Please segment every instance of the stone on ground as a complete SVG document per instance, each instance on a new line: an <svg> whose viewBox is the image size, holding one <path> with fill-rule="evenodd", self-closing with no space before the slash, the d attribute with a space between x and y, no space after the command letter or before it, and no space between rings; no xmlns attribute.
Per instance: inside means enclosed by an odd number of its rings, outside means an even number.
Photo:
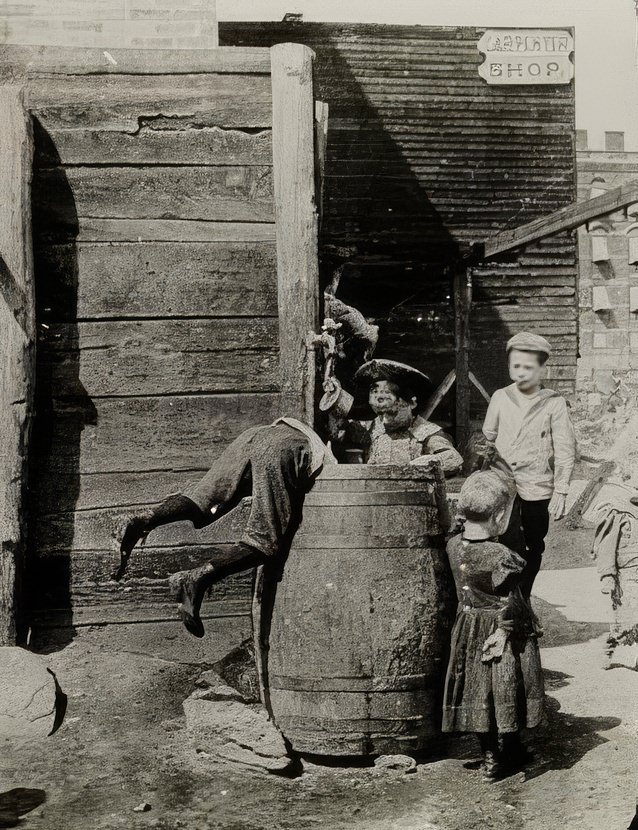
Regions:
<svg viewBox="0 0 638 830"><path fill-rule="evenodd" d="M56 718L57 693L54 675L48 670L42 658L22 648L6 646L0 648L0 676L3 680L0 684L0 739L24 739L45 737L52 732Z"/></svg>
<svg viewBox="0 0 638 830"><path fill-rule="evenodd" d="M266 710L259 704L246 704L230 697L217 696L212 692L214 699L210 699L210 690L196 690L183 704L188 731L197 751L212 757L216 761L234 763L273 772L285 771L292 763L287 751L283 736L268 717Z"/></svg>
<svg viewBox="0 0 638 830"><path fill-rule="evenodd" d="M248 638L213 665L213 673L220 677L222 681L239 692L245 701L258 703L260 700L258 674L256 666L254 642L252 638Z"/></svg>
<svg viewBox="0 0 638 830"><path fill-rule="evenodd" d="M374 766L379 770L401 773L405 774L416 772L416 762L414 758L406 755L397 754L395 755L382 755L375 759Z"/></svg>

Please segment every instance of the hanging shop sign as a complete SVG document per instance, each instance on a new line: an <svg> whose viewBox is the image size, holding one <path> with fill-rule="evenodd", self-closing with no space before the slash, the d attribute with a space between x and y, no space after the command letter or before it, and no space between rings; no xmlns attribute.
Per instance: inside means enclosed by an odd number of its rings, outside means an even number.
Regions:
<svg viewBox="0 0 638 830"><path fill-rule="evenodd" d="M566 30L544 29L488 29L478 42L478 51L486 57L479 69L479 75L492 85L522 85L537 84L552 85L569 83L574 75L574 65L570 57L574 48L574 42L571 33Z"/></svg>

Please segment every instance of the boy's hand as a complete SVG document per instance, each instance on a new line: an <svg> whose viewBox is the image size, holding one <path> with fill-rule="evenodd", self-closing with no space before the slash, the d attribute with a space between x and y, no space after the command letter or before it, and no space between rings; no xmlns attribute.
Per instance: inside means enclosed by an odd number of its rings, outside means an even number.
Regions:
<svg viewBox="0 0 638 830"><path fill-rule="evenodd" d="M555 520L559 520L565 515L566 507L566 496L567 495L555 492L552 496L548 508L550 516Z"/></svg>

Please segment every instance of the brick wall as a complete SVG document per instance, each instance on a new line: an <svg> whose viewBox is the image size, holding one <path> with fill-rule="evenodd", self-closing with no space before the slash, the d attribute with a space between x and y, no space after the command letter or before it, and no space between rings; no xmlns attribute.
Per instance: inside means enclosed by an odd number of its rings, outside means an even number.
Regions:
<svg viewBox="0 0 638 830"><path fill-rule="evenodd" d="M628 457L625 436L632 434L638 411L638 313L631 310L631 288L638 289L638 264L631 262L630 239L638 235L638 204L581 227L578 233L579 268L579 356L577 367L577 398L575 412L582 452L589 456L617 459L623 469ZM587 150L587 136L583 134L577 155L578 199L582 200L638 178L638 152L625 152L622 148L622 140L609 141L606 151ZM602 249L594 254L595 236L601 240ZM608 302L608 308L596 307L596 290L599 307ZM618 132L607 136L622 137Z"/></svg>
<svg viewBox="0 0 638 830"><path fill-rule="evenodd" d="M0 6L0 44L147 49L213 48L218 44L215 0L8 0Z"/></svg>

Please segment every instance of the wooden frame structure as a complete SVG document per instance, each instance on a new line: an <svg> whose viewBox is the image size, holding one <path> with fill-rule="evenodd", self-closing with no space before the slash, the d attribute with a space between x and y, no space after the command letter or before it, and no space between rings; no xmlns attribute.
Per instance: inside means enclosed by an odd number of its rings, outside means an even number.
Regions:
<svg viewBox="0 0 638 830"><path fill-rule="evenodd" d="M0 384L0 645L14 644L19 635L20 611L17 605L26 538L24 503L27 485L28 449L33 403L35 351L35 314L31 230L31 186L33 146L31 120L25 108L22 90L15 86L0 87L0 107L3 117L0 127L0 190L2 197L0 204L0 352L2 359Z"/></svg>
<svg viewBox="0 0 638 830"><path fill-rule="evenodd" d="M573 203L546 216L510 230L503 231L486 240L475 243L469 256L455 268L453 276L454 282L455 335L456 355L455 377L456 383L456 436L459 447L464 447L470 435L470 370L469 366L472 289L472 267L528 244L565 231L572 231L591 220L618 210L623 210L638 201L638 180L634 180L586 201Z"/></svg>

